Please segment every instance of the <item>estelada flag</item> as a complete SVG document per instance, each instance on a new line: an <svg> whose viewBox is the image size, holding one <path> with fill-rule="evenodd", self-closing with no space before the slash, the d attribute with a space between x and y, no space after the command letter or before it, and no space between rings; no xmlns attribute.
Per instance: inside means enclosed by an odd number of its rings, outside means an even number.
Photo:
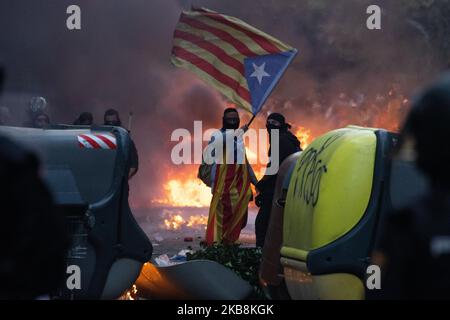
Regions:
<svg viewBox="0 0 450 320"><path fill-rule="evenodd" d="M234 244L239 238L241 231L246 224L248 209L248 204L252 196L252 192L250 188L250 179L247 164L218 164L216 167L216 177L213 189L213 197L210 206L205 240L208 245L212 245L213 243Z"/></svg>
<svg viewBox="0 0 450 320"><path fill-rule="evenodd" d="M191 70L202 79L217 89L233 102L254 114L258 113L290 63L297 54L297 50L265 33L236 18L202 8L182 12L179 22L174 33L174 45L172 51L172 63L176 66Z"/></svg>

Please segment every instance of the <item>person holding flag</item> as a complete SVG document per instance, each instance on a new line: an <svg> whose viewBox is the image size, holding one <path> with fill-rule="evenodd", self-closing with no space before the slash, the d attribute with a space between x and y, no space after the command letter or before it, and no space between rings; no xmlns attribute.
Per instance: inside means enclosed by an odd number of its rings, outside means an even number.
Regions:
<svg viewBox="0 0 450 320"><path fill-rule="evenodd" d="M187 69L193 72L207 83L215 88L238 106L251 113L253 117L244 129L248 127L262 108L265 102L296 55L297 50L237 18L225 15L203 8L194 8L189 11L182 12L174 33L174 42L171 61L175 66ZM216 166L214 174L213 198L210 209L206 237L207 243L220 242L233 243L238 240L239 234L242 227L243 207L246 210L251 197L251 189L246 190L250 183L247 177L248 168L246 160L243 164L234 164L224 163ZM229 187L236 188L231 194Z"/></svg>
<svg viewBox="0 0 450 320"><path fill-rule="evenodd" d="M234 244L239 238L241 230L246 226L248 213L248 204L253 197L250 184L256 185L258 181L246 157L246 153L243 136L248 127L245 125L239 129L240 121L238 111L234 108L228 108L224 111L223 118L223 124L221 129L214 133L208 146L205 150L203 158L206 163L211 163L210 168L210 180L208 184L211 188L213 197L211 201L205 241L209 245L215 243Z"/></svg>

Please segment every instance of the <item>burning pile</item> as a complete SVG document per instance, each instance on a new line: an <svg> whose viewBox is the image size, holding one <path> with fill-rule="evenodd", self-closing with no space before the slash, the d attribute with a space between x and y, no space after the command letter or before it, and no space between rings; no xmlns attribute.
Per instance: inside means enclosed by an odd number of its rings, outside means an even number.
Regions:
<svg viewBox="0 0 450 320"><path fill-rule="evenodd" d="M350 125L357 125L366 127L383 128L392 131L398 131L403 120L404 115L407 114L409 101L399 88L394 85L386 93L366 94L360 92L346 93L340 93L335 97L331 99L319 96L316 100L278 102L273 100L268 108L273 111L284 113L289 122L293 125L292 131L300 141L304 150L314 139L328 131ZM167 179L163 185L164 193L161 198L152 200L152 204L173 207L208 207L211 200L211 189L204 185L197 177L198 165L187 165L175 167L167 173ZM258 162L253 168L259 180L264 175L265 165L260 163L262 160L258 158L258 150L247 149L247 157L251 163ZM187 225L188 221L175 215L167 220L166 228L175 230L180 226ZM265 115L259 115L252 126L257 129L265 127ZM245 114L240 123L246 123Z"/></svg>
<svg viewBox="0 0 450 320"><path fill-rule="evenodd" d="M152 205L158 205L174 207L205 207L209 206L212 197L210 188L203 184L197 177L197 172L198 168L195 166L189 166L188 170L184 167L183 174L178 173L173 175L169 174L169 178L163 187L165 191L165 197L162 199L157 199L152 201Z"/></svg>
<svg viewBox="0 0 450 320"><path fill-rule="evenodd" d="M307 148L308 146L312 141L312 135L311 130L307 129L303 127L299 127L295 132L295 135L299 140L301 144L303 150Z"/></svg>
<svg viewBox="0 0 450 320"><path fill-rule="evenodd" d="M161 226L167 230L179 230L183 228L206 229L206 226L208 218L207 216L198 214L199 215L191 215L187 218L183 217L183 214L181 210L168 210L163 210L164 224L165 225Z"/></svg>

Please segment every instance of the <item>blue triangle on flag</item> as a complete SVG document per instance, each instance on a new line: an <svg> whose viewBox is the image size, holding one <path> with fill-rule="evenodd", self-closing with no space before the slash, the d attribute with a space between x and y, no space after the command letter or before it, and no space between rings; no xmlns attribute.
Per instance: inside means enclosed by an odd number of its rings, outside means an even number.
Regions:
<svg viewBox="0 0 450 320"><path fill-rule="evenodd" d="M276 54L262 55L261 56L249 57L244 60L245 75L248 85L251 97L252 112L255 114L259 112L268 97L278 82L291 61L297 55L297 49Z"/></svg>

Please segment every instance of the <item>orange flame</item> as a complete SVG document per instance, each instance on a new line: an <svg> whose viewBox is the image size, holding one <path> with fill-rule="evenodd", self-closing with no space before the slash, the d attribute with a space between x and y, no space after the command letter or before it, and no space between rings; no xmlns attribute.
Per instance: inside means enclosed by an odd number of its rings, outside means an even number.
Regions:
<svg viewBox="0 0 450 320"><path fill-rule="evenodd" d="M311 130L301 127L299 127L295 134L296 136L299 140L301 144L301 146L303 150L307 148L307 146L311 143L313 139L312 135Z"/></svg>
<svg viewBox="0 0 450 320"><path fill-rule="evenodd" d="M186 221L180 213L180 212L176 211L176 212L168 214L168 217L164 221L164 225L167 230L179 230L184 227L193 228L202 228L206 229L206 225L209 217L202 215L191 215Z"/></svg>
<svg viewBox="0 0 450 320"><path fill-rule="evenodd" d="M316 137L326 132L337 128L341 128L351 125L356 125L365 127L384 128L391 131L398 131L403 118L408 109L409 100L404 95L396 95L394 91L391 91L382 96L375 98L379 100L369 101L362 105L351 104L323 106L318 108L326 114L317 112L313 115L300 121L292 121L295 123L302 123L303 126L295 126L293 132L300 142L302 149L306 149L313 141ZM169 173L167 181L164 185L164 194L163 199L153 200L151 204L156 204L174 207L209 207L211 199L211 189L202 183L197 177L198 166L193 167L186 167ZM258 150L247 148L247 159L252 163L252 167L258 179L263 177L265 170L265 166L259 158ZM255 126L264 126L260 117L260 122L256 119ZM187 221L180 221L181 224L187 224ZM232 106L231 102L226 106ZM176 222L176 218L172 219ZM171 228L175 228L172 224Z"/></svg>
<svg viewBox="0 0 450 320"><path fill-rule="evenodd" d="M165 219L164 222L166 229L171 230L177 230L181 228L181 226L185 224L185 222L182 216L178 215L175 215L168 219Z"/></svg>
<svg viewBox="0 0 450 320"><path fill-rule="evenodd" d="M165 205L169 205L173 207L202 207L209 206L211 199L211 189L202 183L196 176L197 172L196 169L192 169L184 179L179 178L175 179L170 179L164 186L165 194L165 198L152 201L153 204Z"/></svg>
<svg viewBox="0 0 450 320"><path fill-rule="evenodd" d="M198 226L205 225L205 229L206 228L208 217L201 215L197 215L195 216L191 216L190 215L189 220L186 225L188 227L194 227Z"/></svg>
<svg viewBox="0 0 450 320"><path fill-rule="evenodd" d="M138 292L137 288L135 284L133 284L133 286L128 290L120 297L119 296L118 300L138 300Z"/></svg>

